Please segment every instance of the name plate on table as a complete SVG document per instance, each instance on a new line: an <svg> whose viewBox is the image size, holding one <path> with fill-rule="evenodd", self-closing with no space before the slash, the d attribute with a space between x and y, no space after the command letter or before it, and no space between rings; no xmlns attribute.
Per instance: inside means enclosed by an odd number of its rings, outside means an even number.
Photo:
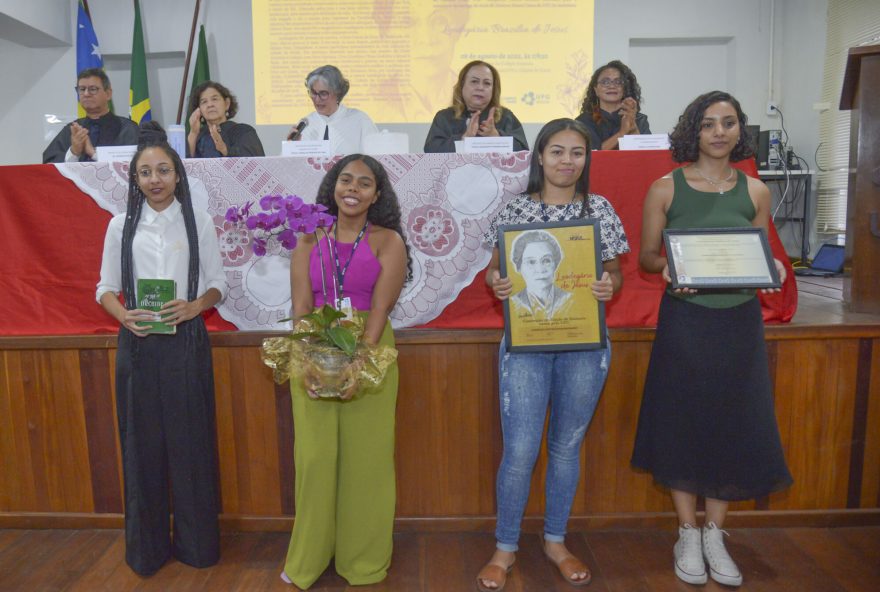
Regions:
<svg viewBox="0 0 880 592"><path fill-rule="evenodd" d="M625 135L619 141L619 150L668 150L670 146L669 142L669 138L667 134L642 134L638 135Z"/></svg>
<svg viewBox="0 0 880 592"><path fill-rule="evenodd" d="M683 288L702 289L722 288L727 289L752 288L780 288L781 284L765 232L762 228L741 228L685 229L664 229L663 236L673 289Z"/></svg>
<svg viewBox="0 0 880 592"><path fill-rule="evenodd" d="M324 157L325 156L332 156L330 142L329 140L303 140L299 141L281 141L281 156L309 157L316 156Z"/></svg>
<svg viewBox="0 0 880 592"><path fill-rule="evenodd" d="M130 162L134 156L137 150L137 145L125 145L123 146L100 146L96 147L96 160L99 162Z"/></svg>
<svg viewBox="0 0 880 592"><path fill-rule="evenodd" d="M468 137L463 140L463 148L459 151L457 146L457 152L472 153L506 153L513 152L513 138L510 136L500 136L496 137Z"/></svg>
<svg viewBox="0 0 880 592"><path fill-rule="evenodd" d="M605 346L606 327L604 303L597 300L589 287L602 273L598 219L585 219L537 224L507 225L498 228L498 241L502 277L509 277L514 287L510 297L504 301L505 340L509 351L544 351L597 349Z"/></svg>

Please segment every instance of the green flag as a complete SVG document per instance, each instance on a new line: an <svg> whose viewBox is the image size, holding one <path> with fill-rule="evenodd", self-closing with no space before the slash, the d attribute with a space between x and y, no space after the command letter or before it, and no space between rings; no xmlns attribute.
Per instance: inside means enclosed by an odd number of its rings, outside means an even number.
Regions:
<svg viewBox="0 0 880 592"><path fill-rule="evenodd" d="M130 93L129 95L130 117L138 125L142 121L151 121L151 109L149 95L144 41L138 0L134 0L134 22Z"/></svg>
<svg viewBox="0 0 880 592"><path fill-rule="evenodd" d="M198 85L211 79L210 75L206 37L204 25L200 25L198 46L195 64L193 69L190 99L191 100L192 93ZM189 117L192 111L189 108L189 99L186 104L187 111L184 115L186 134L190 131Z"/></svg>

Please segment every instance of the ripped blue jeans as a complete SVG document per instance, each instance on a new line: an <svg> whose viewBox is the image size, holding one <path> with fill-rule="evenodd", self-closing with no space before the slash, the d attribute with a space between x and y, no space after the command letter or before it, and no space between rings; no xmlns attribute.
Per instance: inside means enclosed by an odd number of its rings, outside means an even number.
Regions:
<svg viewBox="0 0 880 592"><path fill-rule="evenodd" d="M528 499L532 474L540 448L548 405L550 410L548 433L548 462L545 486L545 509L544 538L548 541L563 542L580 472L579 453L584 436L592 418L608 373L610 362L610 341L606 341L606 349L581 351L539 352L509 352L501 340L499 395L503 438L503 454L496 481L497 509L496 539L498 550L517 551L522 518Z"/></svg>

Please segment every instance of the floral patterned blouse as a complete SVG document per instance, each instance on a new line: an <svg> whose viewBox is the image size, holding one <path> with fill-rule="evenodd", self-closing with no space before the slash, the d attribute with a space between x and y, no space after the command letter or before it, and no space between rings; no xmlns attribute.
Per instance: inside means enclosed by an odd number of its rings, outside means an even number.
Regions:
<svg viewBox="0 0 880 592"><path fill-rule="evenodd" d="M607 199L597 194L588 194L588 210L585 217L598 219L600 228L601 256L603 261L611 260L621 254L631 251L620 219ZM483 242L492 247L497 247L498 239L497 230L499 226L519 224L543 223L543 214L540 203L530 198L528 194L520 194L514 198L495 216L483 238ZM576 219L580 217L582 202L572 205L545 205L548 222Z"/></svg>

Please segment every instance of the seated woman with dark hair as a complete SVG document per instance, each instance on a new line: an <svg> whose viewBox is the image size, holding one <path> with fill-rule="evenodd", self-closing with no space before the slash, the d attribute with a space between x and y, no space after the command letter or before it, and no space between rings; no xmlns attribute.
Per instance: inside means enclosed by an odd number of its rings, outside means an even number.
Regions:
<svg viewBox="0 0 880 592"><path fill-rule="evenodd" d="M618 149L619 139L626 135L651 134L647 116L639 111L641 103L641 89L632 70L618 60L613 60L595 71L586 90L580 114L576 119L586 126L590 134L591 148L595 150L607 150Z"/></svg>
<svg viewBox="0 0 880 592"><path fill-rule="evenodd" d="M500 99L501 86L499 72L490 64L478 60L467 63L460 71L457 82L453 89L452 106L438 112L435 116L427 136L424 147L425 153L455 153L455 141L462 140L467 137L513 136L513 151L528 150L528 144L521 124L512 111L501 106Z"/></svg>
<svg viewBox="0 0 880 592"><path fill-rule="evenodd" d="M228 88L217 82L207 81L196 87L190 98L190 131L187 138L187 156L194 158L257 156L265 156L261 142L254 128L248 125L231 121L238 111L238 102Z"/></svg>

